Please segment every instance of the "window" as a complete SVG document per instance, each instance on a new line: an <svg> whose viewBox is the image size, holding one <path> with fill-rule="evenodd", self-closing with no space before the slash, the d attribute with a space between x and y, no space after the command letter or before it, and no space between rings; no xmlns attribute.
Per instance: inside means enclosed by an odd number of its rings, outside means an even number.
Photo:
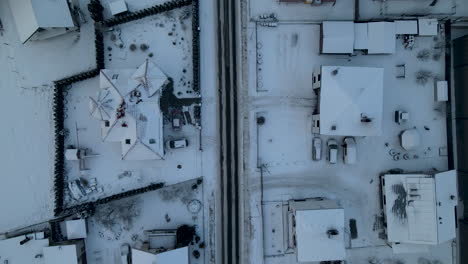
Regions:
<svg viewBox="0 0 468 264"><path fill-rule="evenodd" d="M113 74L112 77L113 80L118 79L119 74Z"/></svg>
<svg viewBox="0 0 468 264"><path fill-rule="evenodd" d="M110 125L110 123L107 119L105 122L105 127L109 127Z"/></svg>
<svg viewBox="0 0 468 264"><path fill-rule="evenodd" d="M149 144L155 144L156 143L155 139L151 138L150 140L149 138Z"/></svg>
<svg viewBox="0 0 468 264"><path fill-rule="evenodd" d="M317 77L313 76L313 83L316 83L316 78Z"/></svg>
<svg viewBox="0 0 468 264"><path fill-rule="evenodd" d="M318 74L318 81L321 81L321 74Z"/></svg>
<svg viewBox="0 0 468 264"><path fill-rule="evenodd" d="M125 142L127 144L131 144L131 140L130 139L126 139Z"/></svg>

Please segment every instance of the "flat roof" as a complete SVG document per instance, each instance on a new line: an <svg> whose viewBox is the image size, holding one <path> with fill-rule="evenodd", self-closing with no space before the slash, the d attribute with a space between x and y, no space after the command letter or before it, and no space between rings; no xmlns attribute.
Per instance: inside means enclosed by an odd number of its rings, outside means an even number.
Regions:
<svg viewBox="0 0 468 264"><path fill-rule="evenodd" d="M341 54L352 54L354 51L354 22L350 21L324 21L322 25L322 53Z"/></svg>
<svg viewBox="0 0 468 264"><path fill-rule="evenodd" d="M1 264L8 259L8 263L15 264L15 263L42 264L46 262L41 258L36 258L37 255L43 255L43 248L49 246L49 239L43 239L43 233L39 233L41 238L33 234L24 235L4 240L0 240L0 258ZM22 245L19 243L27 237L33 238Z"/></svg>
<svg viewBox="0 0 468 264"><path fill-rule="evenodd" d="M188 264L189 262L189 248L187 247L184 247L176 249L167 251L156 255L156 263L159 264L171 264L175 263L180 264Z"/></svg>
<svg viewBox="0 0 468 264"><path fill-rule="evenodd" d="M330 135L353 136L378 136L382 134L383 102L383 82L384 68L359 67L339 66L322 66L321 71L320 106L320 134ZM362 122L363 117L371 118L371 122Z"/></svg>
<svg viewBox="0 0 468 264"><path fill-rule="evenodd" d="M188 247L182 247L157 254L153 254L145 251L132 248L132 263L137 264L176 264L174 263L181 264L189 264L189 251Z"/></svg>
<svg viewBox="0 0 468 264"><path fill-rule="evenodd" d="M82 219L77 219L79 220L69 220L65 221L66 235L68 240L75 239L80 239L85 238L87 237L86 220Z"/></svg>
<svg viewBox="0 0 468 264"><path fill-rule="evenodd" d="M346 257L344 242L344 209L321 209L317 210L297 210L295 214L296 224L297 258L299 262L321 261L340 260L344 260ZM332 228L336 229L338 234L330 237L327 235L327 231Z"/></svg>
<svg viewBox="0 0 468 264"><path fill-rule="evenodd" d="M368 54L390 54L395 53L396 47L396 32L395 23L391 22L368 22Z"/></svg>
<svg viewBox="0 0 468 264"><path fill-rule="evenodd" d="M76 245L60 245L62 246L57 246L45 247L43 250L43 254L45 262L45 264L78 264L78 260L77 251Z"/></svg>
<svg viewBox="0 0 468 264"><path fill-rule="evenodd" d="M436 245L449 240L455 238L455 219L454 208L457 204L456 171L447 171L449 172L439 173L434 175L426 174L389 174L383 176L385 184L383 190L385 197L385 216L387 224L387 229L388 241L394 243L398 242L403 243ZM455 199L450 199L451 195L454 195Z"/></svg>

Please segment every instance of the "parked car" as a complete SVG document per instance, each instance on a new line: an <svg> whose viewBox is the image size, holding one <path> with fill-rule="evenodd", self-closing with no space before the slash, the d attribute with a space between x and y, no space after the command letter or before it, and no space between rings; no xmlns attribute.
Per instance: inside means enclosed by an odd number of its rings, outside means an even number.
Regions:
<svg viewBox="0 0 468 264"><path fill-rule="evenodd" d="M188 146L188 140L186 139L179 139L175 140L169 140L167 144L168 148L173 149L175 149L184 148Z"/></svg>
<svg viewBox="0 0 468 264"><path fill-rule="evenodd" d="M338 163L337 162L338 156L338 145L336 140L332 139L331 139L327 141L328 151L328 159L329 163L334 164Z"/></svg>
<svg viewBox="0 0 468 264"><path fill-rule="evenodd" d="M345 164L355 164L357 159L357 151L355 139L352 137L345 137L343 143L343 160Z"/></svg>
<svg viewBox="0 0 468 264"><path fill-rule="evenodd" d="M313 140L312 156L313 160L319 161L323 157L321 156L322 150L322 142L321 138L317 137L314 137Z"/></svg>

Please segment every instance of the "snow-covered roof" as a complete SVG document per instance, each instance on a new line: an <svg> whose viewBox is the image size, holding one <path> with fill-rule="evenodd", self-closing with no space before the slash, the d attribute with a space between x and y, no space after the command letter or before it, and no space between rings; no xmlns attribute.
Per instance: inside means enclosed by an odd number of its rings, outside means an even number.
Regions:
<svg viewBox="0 0 468 264"><path fill-rule="evenodd" d="M183 247L181 248L175 249L164 252L163 253L155 254L136 249L132 249L132 263L137 264L171 264L175 263L180 264L189 264L189 251L188 247Z"/></svg>
<svg viewBox="0 0 468 264"><path fill-rule="evenodd" d="M440 244L456 237L455 220L455 207L457 203L456 171L448 171L443 173L431 174L389 174L383 176L383 187L385 210L385 215L387 226L388 241L392 243L423 244L430 245Z"/></svg>
<svg viewBox="0 0 468 264"><path fill-rule="evenodd" d="M9 0L10 8L12 12L16 25L20 40L24 43L40 28L63 28L74 27L74 23L70 11L67 0Z"/></svg>
<svg viewBox="0 0 468 264"><path fill-rule="evenodd" d="M320 205L321 208L296 208L301 203L297 203L295 210L295 224L296 250L298 262L326 261L339 260L344 260L346 257L344 242L344 210L341 208L335 208L335 205L328 209L326 206ZM331 235L327 232L334 229L338 233Z"/></svg>
<svg viewBox="0 0 468 264"><path fill-rule="evenodd" d="M354 50L354 23L351 21L324 21L322 25L322 38L321 51L322 53L339 54L352 54Z"/></svg>
<svg viewBox="0 0 468 264"><path fill-rule="evenodd" d="M45 264L65 264L63 263L72 264L78 264L78 260L77 251L76 245L60 245L62 246L57 246L45 247L43 250L43 255L45 262Z"/></svg>
<svg viewBox="0 0 468 264"><path fill-rule="evenodd" d="M401 144L402 148L406 150L411 150L415 149L419 146L421 142L421 138L419 133L417 129L413 128L413 129L406 130L402 132L400 136Z"/></svg>
<svg viewBox="0 0 468 264"><path fill-rule="evenodd" d="M180 264L188 264L189 262L189 248L187 247L184 247L176 249L167 251L156 255L156 263L159 264L171 264L175 263Z"/></svg>
<svg viewBox="0 0 468 264"><path fill-rule="evenodd" d="M395 26L395 33L398 34L404 34L417 35L418 33L418 24L417 20L396 20L395 22L394 20Z"/></svg>
<svg viewBox="0 0 468 264"><path fill-rule="evenodd" d="M4 240L0 240L0 260L2 263L6 260L8 260L8 263L44 263L41 259L37 260L36 256L43 254L43 248L49 246L49 240L43 238L44 234L42 233L32 234L24 235ZM27 237L33 238L22 245L19 243Z"/></svg>
<svg viewBox="0 0 468 264"><path fill-rule="evenodd" d="M101 136L103 141L116 142L120 142L122 146L122 159L129 160L138 160L161 159L164 155L163 132L163 117L160 108L159 102L162 88L167 84L168 80L167 76L153 63L147 60L136 70L131 70L127 69L121 70L101 70L100 81L100 88L97 98L90 98L90 115L101 121Z"/></svg>
<svg viewBox="0 0 468 264"><path fill-rule="evenodd" d="M87 236L86 221L83 219L79 219L77 220L71 220L65 221L66 235L68 240L75 239L79 239L86 238Z"/></svg>
<svg viewBox="0 0 468 264"><path fill-rule="evenodd" d="M368 49L369 44L368 35L368 23L355 23L354 26L354 35L355 33L354 40L354 49L359 50L364 50Z"/></svg>
<svg viewBox="0 0 468 264"><path fill-rule="evenodd" d="M320 118L320 134L330 135L353 136L376 136L381 135L382 131L383 103L383 68L359 67L337 66L321 66L320 108L319 112ZM371 122L363 122L366 118L370 118Z"/></svg>
<svg viewBox="0 0 468 264"><path fill-rule="evenodd" d="M131 255L132 263L137 264L157 264L156 259L156 255L151 253L136 249L132 248L131 253Z"/></svg>
<svg viewBox="0 0 468 264"><path fill-rule="evenodd" d="M391 22L368 22L368 54L390 54L395 53L396 47L396 34L395 23Z"/></svg>
<svg viewBox="0 0 468 264"><path fill-rule="evenodd" d="M418 23L419 35L422 36L434 36L438 35L438 23L437 19L418 19Z"/></svg>

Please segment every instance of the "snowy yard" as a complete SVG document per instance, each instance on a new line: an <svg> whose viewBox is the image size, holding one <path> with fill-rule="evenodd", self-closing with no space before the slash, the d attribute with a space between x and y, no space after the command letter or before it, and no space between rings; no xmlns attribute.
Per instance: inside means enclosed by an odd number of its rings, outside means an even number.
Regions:
<svg viewBox="0 0 468 264"><path fill-rule="evenodd" d="M325 197L338 200L345 210L345 223L349 232L349 220L355 219L358 237L351 239L348 232L345 238L349 263L363 263L374 257L378 263L416 263L420 256L425 260L439 260L443 263L451 263L452 253L451 243L440 245L428 255L393 255L382 236L382 223L380 217L379 173L398 167L407 171L429 171L434 169L442 171L447 169L447 156L439 156L439 149L447 146L446 133L445 104L434 102L433 88L435 80L444 79L445 60L434 47L443 44L443 37L417 37L415 47L411 50L403 48L401 39L397 39L397 52L392 55L319 55L320 26L316 24L280 23L278 27L253 26L249 28L249 67L253 73L249 77L248 105L250 144L246 146L249 150L249 168L251 205L255 235L262 235L259 205L262 193L263 197L263 245L255 245L262 240L254 240L253 245L264 248L265 263L296 263L295 254L286 252L284 243L287 232L282 212L287 200L314 197ZM356 137L358 164L347 165L342 162L343 148L338 149L338 164L332 165L326 159L326 143L329 138L335 138L340 146L344 137L319 136L322 140L322 160L312 161L312 114L317 104L317 98L312 89L312 71L322 65L382 67L384 72L383 135L379 137ZM407 152L401 148L398 136L401 131L414 127L421 133L422 143L419 149ZM400 126L393 121L394 110L404 110L410 113L410 120ZM428 71L431 77L424 83L417 83L416 74L420 71ZM406 64L406 78L396 78L396 65ZM390 154L393 150L403 155L408 154L408 161L401 158L396 162ZM260 116L265 117L265 124L258 126L255 119ZM262 167L263 181L257 167ZM251 254L260 257L256 251Z"/></svg>
<svg viewBox="0 0 468 264"><path fill-rule="evenodd" d="M92 264L119 263L121 254L120 247L126 244L133 248L141 248L144 242L148 241L145 231L153 230L157 229L161 230L176 229L182 225L196 225L196 233L200 238L199 242L190 245L190 254L193 261L203 263L205 254L203 248L206 243L204 235L205 219L202 211L197 213L193 213L188 210L188 205L192 200L203 200L203 184L198 185L196 180L191 180L152 192L110 203L97 208L98 212L88 220L89 235L86 240L88 263ZM200 258L196 259L192 255L193 250L197 250L201 253ZM175 245L169 244L164 247L171 247Z"/></svg>
<svg viewBox="0 0 468 264"><path fill-rule="evenodd" d="M92 228L89 241L92 263L114 263L106 257L106 253L100 256L94 247L110 254L119 250L122 241L132 242L130 237L137 233L143 236L143 229L174 228L181 224L197 224L197 234L206 240L206 249L210 251L209 258L214 259L214 214L214 189L218 167L217 163L210 161L218 159L218 139L216 103L215 74L212 70L215 61L214 52L214 5L210 0L200 4L200 25L204 30L200 36L202 54L200 80L202 84L202 130L188 124L178 131L173 130L169 122L165 119L164 140L183 138L188 138L189 145L186 149L166 150L165 160L147 161L121 161L121 144L103 143L100 138L99 122L91 118L89 111L89 97L95 97L99 88L99 77L73 84L68 91L65 103L66 116L65 125L68 131L65 145L77 145L89 149L99 156L86 160L87 171L81 176L77 163L65 162L68 180L83 177L88 180L96 178L98 186L103 188L103 192L94 192L88 197L87 201L158 182L164 182L169 185L203 177L203 188L191 190L194 183L190 182L132 198L139 206L139 217L130 233L122 232L120 241L106 245L109 235L102 240L99 236L101 229L95 219L91 221ZM14 22L7 1L0 2L0 16L4 29L0 34L1 43L0 54L0 85L3 89L0 106L9 125L0 132L3 139L3 149L0 153L3 167L3 183L0 187L1 198L13 201L0 203L0 209L3 213L0 219L0 233L53 218L54 201L53 184L54 144L52 106L53 81L68 76L95 68L94 30L92 21L87 10L88 0L79 0L84 17L80 30L59 37L36 42L32 41L22 45L18 39ZM142 19L114 27L104 34L105 58L106 68L115 69L129 68L134 70L147 59L151 60L174 80L174 94L180 98L201 98L191 88L193 83L192 52L192 7L185 7L180 9ZM158 1L127 1L130 11L135 11L165 2ZM187 210L188 198L201 200L202 208L198 215L192 215ZM68 198L66 206L85 201L72 201ZM101 1L107 10L109 1ZM111 16L106 9L105 17ZM172 221L167 222L166 213ZM201 260L205 257L202 251Z"/></svg>
<svg viewBox="0 0 468 264"><path fill-rule="evenodd" d="M80 33L74 32L61 37L38 42L33 42L22 45L18 38L14 21L7 1L0 1L0 15L4 28L0 35L0 86L2 90L0 98L0 109L5 119L5 123L0 132L2 140L2 148L0 156L3 171L0 192L3 201L0 205L0 210L3 214L0 218L0 232L29 225L50 219L53 214L53 182L54 144L52 110L52 81L65 77L72 74L94 68L93 27L89 22L82 25Z"/></svg>

